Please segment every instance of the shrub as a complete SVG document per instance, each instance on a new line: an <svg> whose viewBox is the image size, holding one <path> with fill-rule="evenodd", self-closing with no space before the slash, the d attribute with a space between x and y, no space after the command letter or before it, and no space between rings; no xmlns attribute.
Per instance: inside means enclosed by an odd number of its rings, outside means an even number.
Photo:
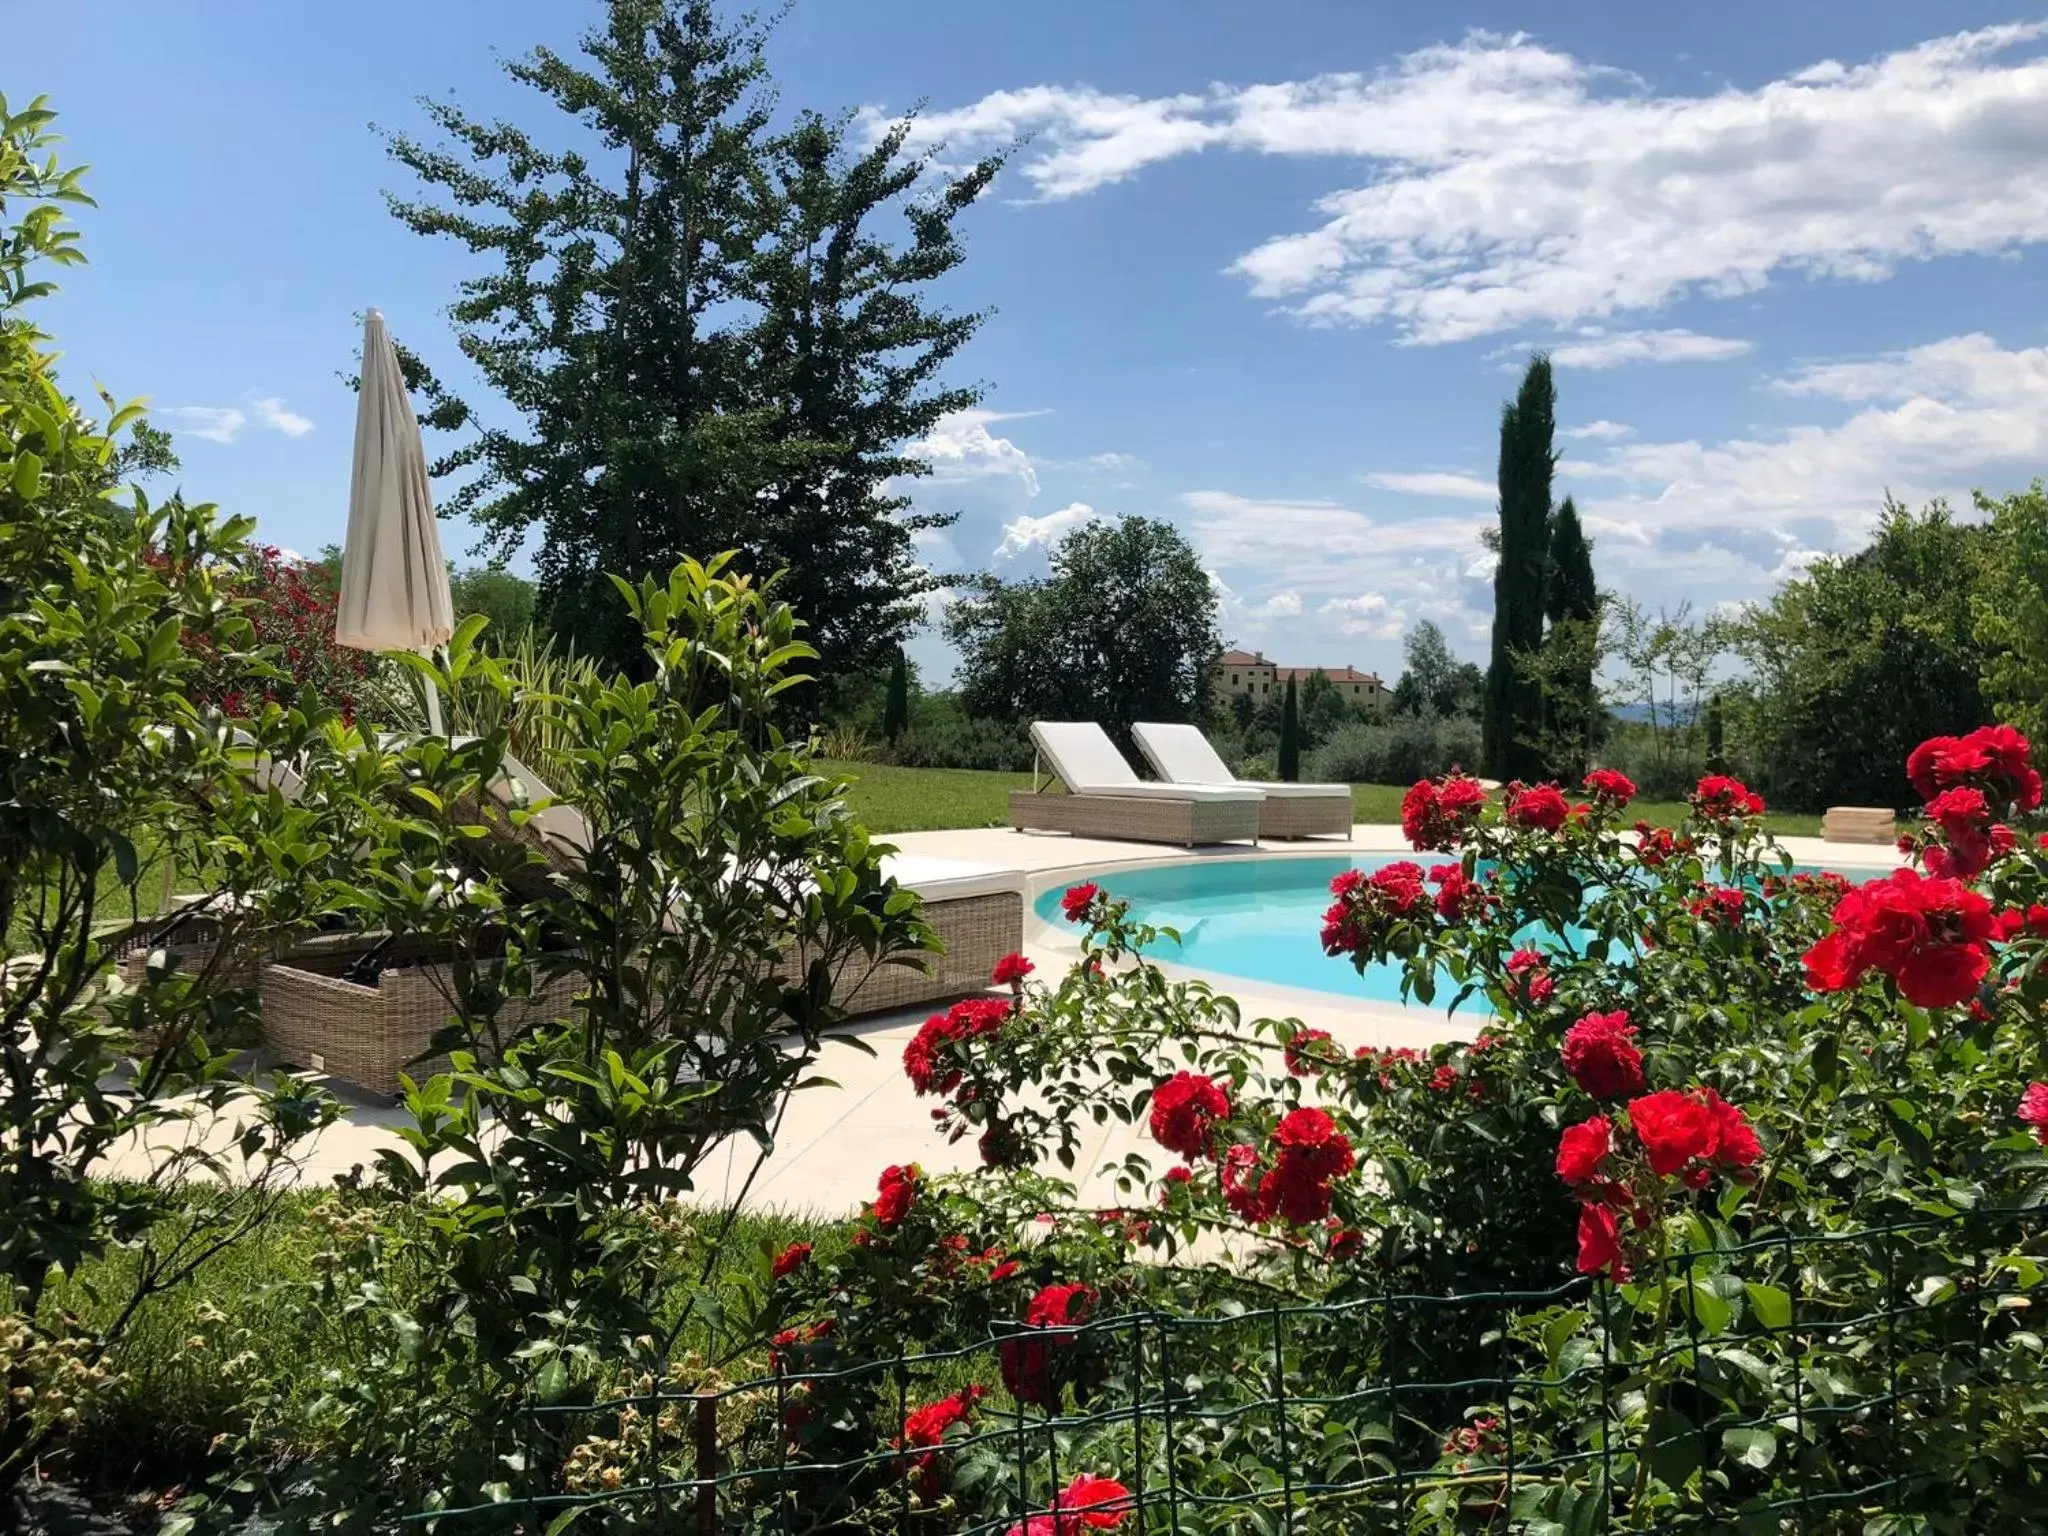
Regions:
<svg viewBox="0 0 2048 1536"><path fill-rule="evenodd" d="M250 524L175 500L161 509L112 489L117 437L140 418L140 406L113 407L102 425L59 392L46 339L23 311L48 289L36 269L77 257L61 213L85 196L48 154L50 113L38 102L15 114L0 100L0 932L19 949L0 970L0 1421L0 1526L32 1524L15 1499L64 1469L67 1430L111 1382L106 1358L150 1297L179 1286L264 1223L290 1173L293 1147L332 1112L320 1096L288 1080L262 1090L208 1048L246 1023L251 998L221 982L218 963L242 943L261 943L302 916L303 893L329 872L334 822L253 786L257 766L327 722L266 708L240 737L200 703L203 653L258 671L272 666L227 576L243 553ZM203 849L213 877L220 940L212 964L182 972L159 949L131 987L113 976L107 921L135 913L146 859ZM77 1268L124 1249L130 1261L87 1318L51 1299ZM147 1179L107 1183L117 1157L144 1140L155 1149ZM202 1128L222 1118L237 1124L234 1137L207 1137ZM190 1199L191 1186L212 1181L226 1193Z"/></svg>
<svg viewBox="0 0 2048 1536"><path fill-rule="evenodd" d="M497 798L515 685L498 659L474 646L479 620L465 621L442 663L407 661L490 728L473 738L308 756L309 795L375 780L391 810L373 839L390 857L354 895L365 915L448 956L452 1072L406 1088L406 1153L383 1153L375 1181L349 1193L334 1215L334 1243L301 1297L303 1324L335 1365L310 1403L288 1380L260 1392L231 1505L255 1498L294 1519L345 1515L365 1525L390 1514L556 1492L581 1453L567 1417L535 1435L535 1408L600 1399L643 1377L673 1385L716 1380L716 1366L677 1355L726 1232L690 1249L694 1282L679 1275L691 1219L677 1205L705 1161L737 1136L764 1158L791 1093L808 1085L841 997L873 969L932 942L913 897L880 874L881 847L854 825L835 782L780 734L774 707L809 656L789 608L720 558L622 589L645 638L645 682L578 670L563 680L556 802ZM502 1022L506 1002L538 996L566 978L578 989L567 1011L514 1030ZM735 1307L724 1324L748 1337L748 1309Z"/></svg>
<svg viewBox="0 0 2048 1536"><path fill-rule="evenodd" d="M1206 1502L1177 1508L1178 1530L1240 1530L1254 1508L1277 1527L1282 1486L1317 1488L1314 1517L1356 1529L1645 1528L1797 1505L1852 1508L1858 1530L2024 1529L2048 1484L2035 1426L2048 1376L2026 1317L2048 1279L2033 1211L2048 1193L2048 1097L2038 1019L2048 992L2048 850L2016 832L2041 803L2025 740L2001 727L1926 743L1909 769L1931 812L1908 840L1920 866L1862 886L1798 872L1761 830L1763 801L1731 778L1702 780L1677 831L1629 834L1625 776L1595 772L1575 794L1516 785L1497 808L1466 778L1417 785L1403 819L1430 860L1338 876L1322 943L1358 965L1396 964L1414 1001L1486 1005L1483 1033L1425 1050L1357 1050L1285 1021L1241 1023L1234 1004L1145 960L1157 936L1093 884L1066 893L1083 955L1064 975L935 1015L905 1051L905 1068L942 1123L979 1142L986 1171L952 1181L892 1168L844 1258L779 1289L783 1337L830 1346L785 1366L799 1372L995 1335L1002 1369L947 1416L988 1416L924 1469L965 1520L1043 1504L1049 1490L1000 1429L1059 1419L1058 1464L1115 1470L1142 1445L1112 1427L1145 1414L1171 1416L1174 1483ZM888 1395L868 1375L806 1382L805 1411L822 1422L788 1454L832 1466L887 1432ZM1094 1194L1036 1170L1076 1162L1097 1125L1138 1126L1142 1149L1095 1172ZM819 1519L895 1508L887 1471L835 1488Z"/></svg>
<svg viewBox="0 0 2048 1536"><path fill-rule="evenodd" d="M903 766L1013 772L1029 770L1033 753L1025 723L971 716L962 709L957 694L922 694L915 700L907 730L878 753L879 760Z"/></svg>
<svg viewBox="0 0 2048 1536"><path fill-rule="evenodd" d="M1383 721L1344 726L1308 755L1303 772L1310 781L1403 784L1478 763L1479 733L1477 724L1469 719L1413 715L1391 715Z"/></svg>

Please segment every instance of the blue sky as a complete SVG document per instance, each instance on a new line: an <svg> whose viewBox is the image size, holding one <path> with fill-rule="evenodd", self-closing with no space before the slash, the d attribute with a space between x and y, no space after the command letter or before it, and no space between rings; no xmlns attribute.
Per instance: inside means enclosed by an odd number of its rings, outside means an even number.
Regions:
<svg viewBox="0 0 2048 1536"><path fill-rule="evenodd" d="M990 387L985 407L934 432L921 503L964 514L931 562L1029 574L1061 531L1090 516L1145 512L1186 528L1224 588L1225 633L1282 661L1398 669L1402 631L1427 616L1478 657L1491 604L1485 551L1497 409L1529 347L1554 349L1566 456L1558 482L1586 514L1603 583L1655 606L1761 597L1817 553L1856 547L1888 491L1909 501L2024 485L2048 463L2048 29L2038 5L1489 5L1131 0L1103 3L801 0L770 46L784 103L891 114L924 102L920 133L942 159L1031 136L968 229L971 253L944 298L995 312L958 369ZM570 43L597 10L576 0L163 5L109 0L13 16L0 86L15 103L46 92L102 206L81 218L90 259L46 310L73 379L148 398L179 441L185 491L255 515L271 541L306 551L339 537L345 517L355 313L380 306L399 335L460 378L443 313L466 258L406 233L383 210L381 190L407 186L369 126L421 127L416 95L452 92L476 113L545 123L495 55ZM460 559L473 536L449 526L446 547Z"/></svg>

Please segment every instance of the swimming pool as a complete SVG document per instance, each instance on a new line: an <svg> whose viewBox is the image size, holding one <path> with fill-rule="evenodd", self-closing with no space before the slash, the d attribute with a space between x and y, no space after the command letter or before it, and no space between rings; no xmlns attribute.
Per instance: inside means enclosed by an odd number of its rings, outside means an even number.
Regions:
<svg viewBox="0 0 2048 1536"><path fill-rule="evenodd" d="M1345 868L1373 871L1408 855L1346 856L1205 860L1090 875L1112 897L1130 902L1133 920L1180 931L1180 945L1162 939L1154 957L1229 977L1385 1003L1401 1003L1404 968L1399 963L1377 963L1358 973L1348 958L1325 956L1319 941L1321 918L1330 901L1329 884ZM1040 893L1033 906L1039 918L1063 927L1058 901L1069 881ZM1879 869L1844 867L1837 872L1859 882L1881 873ZM1459 1011L1486 1012L1483 999L1473 998ZM1445 1004L1453 994L1447 984L1438 997Z"/></svg>

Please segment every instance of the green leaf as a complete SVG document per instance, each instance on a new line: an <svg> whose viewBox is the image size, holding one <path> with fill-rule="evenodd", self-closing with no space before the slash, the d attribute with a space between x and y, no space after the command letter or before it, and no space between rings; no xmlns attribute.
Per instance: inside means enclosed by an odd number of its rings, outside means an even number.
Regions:
<svg viewBox="0 0 2048 1536"><path fill-rule="evenodd" d="M1746 1295L1752 1311L1761 1325L1767 1329L1778 1330L1789 1328L1792 1321L1792 1306L1790 1294L1780 1287L1752 1283L1746 1286Z"/></svg>
<svg viewBox="0 0 2048 1536"><path fill-rule="evenodd" d="M1769 1468L1775 1459L1777 1448L1777 1439L1769 1429L1761 1426L1728 1429L1722 1436L1723 1453L1733 1457L1741 1464L1760 1471Z"/></svg>
<svg viewBox="0 0 2048 1536"><path fill-rule="evenodd" d="M43 467L43 459L33 451L23 450L15 458L12 468L11 483L15 494L25 501L32 501L36 499Z"/></svg>

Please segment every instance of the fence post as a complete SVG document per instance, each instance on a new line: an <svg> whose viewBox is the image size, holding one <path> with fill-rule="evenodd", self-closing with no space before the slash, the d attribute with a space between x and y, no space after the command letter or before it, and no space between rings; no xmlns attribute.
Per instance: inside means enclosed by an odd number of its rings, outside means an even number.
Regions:
<svg viewBox="0 0 2048 1536"><path fill-rule="evenodd" d="M697 1536L716 1536L718 1525L717 1471L718 1445L715 1395L699 1394L695 1400L694 1434L697 1480Z"/></svg>

